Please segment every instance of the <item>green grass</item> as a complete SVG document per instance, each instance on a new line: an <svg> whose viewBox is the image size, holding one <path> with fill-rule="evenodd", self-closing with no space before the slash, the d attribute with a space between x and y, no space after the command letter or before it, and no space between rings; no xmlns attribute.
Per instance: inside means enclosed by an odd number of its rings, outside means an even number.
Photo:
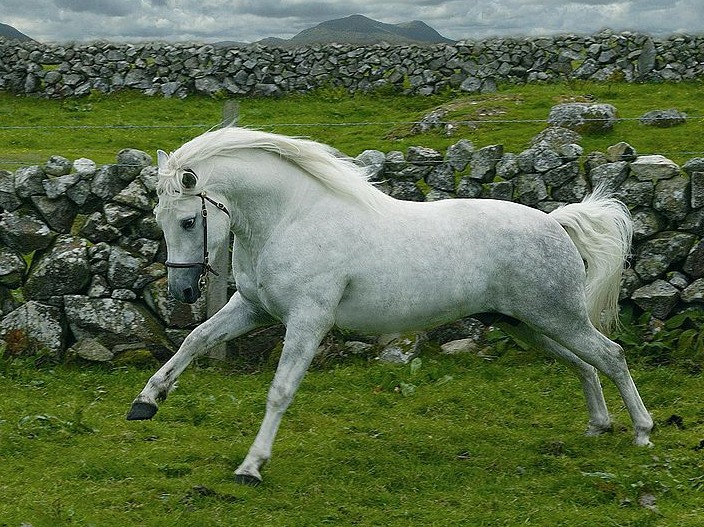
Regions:
<svg viewBox="0 0 704 527"><path fill-rule="evenodd" d="M256 489L234 485L232 473L243 458L259 426L273 366L265 361L255 373L204 365L190 369L152 422L126 422L123 416L153 370L73 365L36 366L31 360L0 359L0 526L223 525L510 525L699 526L704 509L703 412L700 405L701 379L694 368L659 366L648 357L633 372L658 425L652 450L631 447L631 424L611 384L604 386L618 427L613 435L585 439L586 413L577 378L561 366L534 355L512 351L491 362L472 356L445 357L427 353L415 375L408 367L351 361L319 366L309 373L284 421L262 486ZM642 153L662 153L681 163L702 149L701 83L643 85L571 84L503 88L496 94L472 97L449 94L427 98L374 94L351 96L334 89L279 99L240 100L240 124L281 133L310 136L354 155L368 148L390 151L420 145L443 149L465 136L478 147L499 143L516 153L540 130L552 104L587 98L615 104L621 117L634 118L651 109L675 107L691 115L687 125L667 130L646 128L633 121L622 121L610 135L583 138L586 153L625 140ZM53 154L112 162L120 148L172 149L221 121L223 101L196 97L180 100L150 98L129 92L76 100L48 101L0 94L0 168L43 162ZM434 132L410 137L408 124L440 105L450 105L452 119L483 122L450 138ZM666 424L674 414L681 417L685 428ZM495 119L527 122L490 123ZM412 384L416 390L396 390Z"/></svg>
<svg viewBox="0 0 704 527"><path fill-rule="evenodd" d="M415 374L406 366L345 362L314 368L308 375L284 421L261 487L251 488L233 484L232 472L243 458L259 426L271 372L244 373L203 365L190 368L152 422L126 422L125 411L152 371L129 368L102 368L75 365L37 368L28 363L5 359L0 377L0 525L66 526L71 525L244 525L567 525L696 526L704 512L704 484L702 452L696 449L704 435L700 397L701 378L670 368L636 367L634 375L659 426L652 449L632 447L630 422L611 385L605 391L617 424L615 434L594 438L581 436L587 417L577 378L562 366L532 354L510 352L491 362L472 356L438 356L429 351ZM416 384L416 391L408 397L393 388L403 382ZM673 413L683 417L684 429L664 424ZM653 499L655 510L643 506Z"/></svg>
<svg viewBox="0 0 704 527"><path fill-rule="evenodd" d="M303 135L332 145L349 155L358 155L363 149L404 150L410 146L421 145L443 150L461 138L469 138L478 147L503 143L506 151L518 153L527 147L531 138L543 129L551 106L560 102L578 100L594 100L615 105L621 118L635 119L647 111L674 107L688 114L690 120L684 125L666 130L642 126L638 121L621 121L609 134L585 137L582 142L586 152L601 151L620 141L627 141L641 153L661 153L681 164L696 154L704 155L699 139L704 132L704 114L698 102L704 95L704 84L697 82L673 84L603 84L576 82L567 84L504 86L495 94L469 96L451 93L429 97L407 97L383 93L349 95L343 90L331 88L304 95L293 95L277 99L250 98L239 101L240 124L289 135ZM83 99L47 100L0 94L0 167L11 169L19 164L41 163L55 153L69 158L88 157L99 163L111 163L120 149L130 147L154 153L157 148L173 150L189 139L218 124L223 118L224 100L195 96L183 100L148 97L130 91L107 96L96 94ZM475 126L463 127L451 138L435 130L421 135L409 135L411 124L441 105L450 108L449 119L474 122Z"/></svg>

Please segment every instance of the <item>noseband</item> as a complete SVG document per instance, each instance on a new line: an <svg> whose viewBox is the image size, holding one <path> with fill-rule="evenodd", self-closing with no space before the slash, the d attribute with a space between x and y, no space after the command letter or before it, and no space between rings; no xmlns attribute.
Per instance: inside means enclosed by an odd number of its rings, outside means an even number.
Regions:
<svg viewBox="0 0 704 527"><path fill-rule="evenodd" d="M214 205L220 210L230 217L230 213L224 205L207 196L204 190L197 195L201 200L201 213L203 228L203 262L191 263L165 262L165 267L176 268L182 268L201 267L201 272L198 283L201 291L204 291L207 286L208 280L208 274L211 273L218 277L218 274L209 263L208 238L207 222L208 212L206 206L206 201Z"/></svg>

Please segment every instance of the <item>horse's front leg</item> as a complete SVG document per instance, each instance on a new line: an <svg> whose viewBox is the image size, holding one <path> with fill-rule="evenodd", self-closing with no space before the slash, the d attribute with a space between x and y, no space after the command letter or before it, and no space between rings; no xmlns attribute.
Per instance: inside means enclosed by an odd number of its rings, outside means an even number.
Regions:
<svg viewBox="0 0 704 527"><path fill-rule="evenodd" d="M304 320L290 320L287 324L284 346L275 375L268 393L265 416L258 433L243 462L235 471L235 482L257 486L262 480L260 469L271 457L273 443L283 415L290 404L315 354L322 339L333 325L322 317L317 318L306 316Z"/></svg>
<svg viewBox="0 0 704 527"><path fill-rule="evenodd" d="M202 354L210 348L267 324L269 320L258 313L239 293L235 293L228 303L209 319L194 329L183 342L176 354L159 369L150 379L142 391L134 401L127 416L127 420L142 420L151 419L158 410L157 401L163 401L174 386L177 379L194 358Z"/></svg>

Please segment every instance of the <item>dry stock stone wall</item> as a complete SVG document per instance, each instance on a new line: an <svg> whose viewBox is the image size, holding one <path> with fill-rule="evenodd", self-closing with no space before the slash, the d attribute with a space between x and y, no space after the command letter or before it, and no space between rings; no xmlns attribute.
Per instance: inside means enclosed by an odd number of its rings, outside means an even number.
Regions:
<svg viewBox="0 0 704 527"><path fill-rule="evenodd" d="M90 44L51 45L0 40L0 90L51 97L82 96L94 90L107 93L126 88L139 90L147 94L182 97L195 93L236 96L269 95L306 91L328 85L342 86L352 91L385 88L420 94L436 93L449 87L469 92L494 90L497 83L519 83L577 79L643 81L678 81L703 77L704 71L704 36L679 35L657 41L645 34L625 33L615 34L606 30L591 36L564 35L545 38L508 38L426 46L357 45L337 44L292 48L265 47L258 45L223 47L208 45L151 43L133 45L98 42Z"/></svg>
<svg viewBox="0 0 704 527"><path fill-rule="evenodd" d="M151 211L155 203L156 170L148 154L127 148L119 153L115 164L99 166L87 159L70 160L55 155L44 164L0 172L0 334L12 353L46 349L61 357L70 345L77 354L99 360L113 360L144 349L160 358L170 355L188 330L204 318L205 307L202 302L189 307L170 298L166 290L163 237ZM636 226L632 260L622 283L622 299L661 318L704 303L704 158L693 158L681 167L661 156L640 156L626 143L615 145L607 152L584 155L576 132L552 126L536 137L531 148L518 154L505 152L499 144L476 149L468 140L460 140L443 153L423 147L409 148L407 152L365 151L357 158L383 190L396 198L422 201L468 197L509 199L548 211L562 203L579 201L594 184L606 184L631 208ZM434 334L441 341L465 336L466 324Z"/></svg>

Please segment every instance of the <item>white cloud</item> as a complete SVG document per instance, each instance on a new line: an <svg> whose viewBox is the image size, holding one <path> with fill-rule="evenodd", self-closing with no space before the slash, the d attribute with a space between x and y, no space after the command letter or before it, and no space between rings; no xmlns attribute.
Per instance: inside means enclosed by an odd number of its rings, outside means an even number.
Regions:
<svg viewBox="0 0 704 527"><path fill-rule="evenodd" d="M679 31L699 34L704 26L704 13L699 0L623 0L537 0L531 3L520 0L422 0L375 2L368 0L348 0L344 2L330 2L318 0L0 0L1 22L9 24L36 40L51 42L75 40L185 40L210 41L225 40L254 41L270 36L289 38L302 30L324 21L358 13L389 24L421 19L448 38L457 39L563 33L593 33L609 26L616 31L631 30L663 35Z"/></svg>

